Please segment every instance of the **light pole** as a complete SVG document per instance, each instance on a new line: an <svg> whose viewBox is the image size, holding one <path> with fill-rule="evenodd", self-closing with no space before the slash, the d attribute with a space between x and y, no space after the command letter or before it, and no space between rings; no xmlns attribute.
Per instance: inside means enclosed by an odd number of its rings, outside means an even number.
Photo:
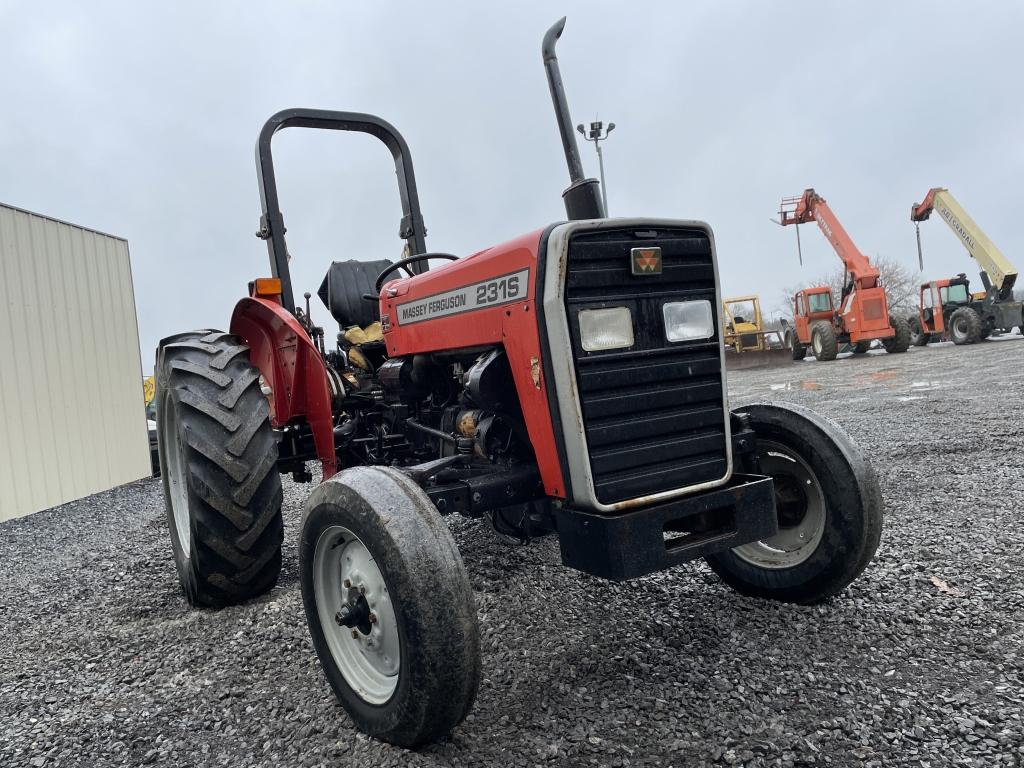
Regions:
<svg viewBox="0 0 1024 768"><path fill-rule="evenodd" d="M605 210L605 216L608 217L608 209L606 188L603 164L602 150L600 144L601 141L605 140L615 127L615 123L610 122L605 130L603 122L595 120L591 122L589 132L587 131L582 123L577 126L578 132L582 134L586 140L594 143L598 155L601 187L603 205Z"/></svg>

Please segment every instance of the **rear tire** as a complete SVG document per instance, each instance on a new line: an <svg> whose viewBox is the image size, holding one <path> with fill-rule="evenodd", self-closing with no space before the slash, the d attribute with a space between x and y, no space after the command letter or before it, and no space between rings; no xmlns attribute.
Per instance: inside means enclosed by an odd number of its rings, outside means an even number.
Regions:
<svg viewBox="0 0 1024 768"><path fill-rule="evenodd" d="M735 410L748 415L757 439L760 470L774 477L779 530L776 536L707 557L708 564L722 580L744 595L805 604L819 602L837 594L861 574L872 559L880 541L884 510L878 482L861 449L839 426L804 407L791 404L755 404Z"/></svg>
<svg viewBox="0 0 1024 768"><path fill-rule="evenodd" d="M919 347L925 346L930 342L931 335L924 331L920 319L915 317L908 321L911 336L910 341L911 345Z"/></svg>
<svg viewBox="0 0 1024 768"><path fill-rule="evenodd" d="M800 341L795 330L787 333L785 341L786 345L792 351L792 360L803 360L806 355L806 347ZM1021 334L1024 335L1024 330Z"/></svg>
<svg viewBox="0 0 1024 768"><path fill-rule="evenodd" d="M175 562L183 591L191 605L217 607L235 604L264 593L275 585L280 570L283 527L281 512L282 488L276 464L277 447L271 428L268 403L259 386L259 371L249 363L248 348L235 336L210 330L181 334L163 340L157 352L157 426L160 469Z"/></svg>
<svg viewBox="0 0 1024 768"><path fill-rule="evenodd" d="M909 348L911 340L911 329L906 319L902 318L895 318L891 320L895 336L882 340L883 346L888 353L905 353Z"/></svg>
<svg viewBox="0 0 1024 768"><path fill-rule="evenodd" d="M450 531L422 489L397 470L380 467L353 467L336 474L313 491L305 507L300 544L300 577L305 611L313 645L333 691L358 728L369 735L407 748L442 739L469 714L478 688L481 669L477 618L470 581Z"/></svg>
<svg viewBox="0 0 1024 768"><path fill-rule="evenodd" d="M826 321L817 321L811 325L811 342L812 352L818 361L830 361L836 359L838 352L838 342L834 326Z"/></svg>
<svg viewBox="0 0 1024 768"><path fill-rule="evenodd" d="M982 326L981 319L977 312L968 307L960 307L952 313L949 323L949 337L957 345L974 344L981 340Z"/></svg>

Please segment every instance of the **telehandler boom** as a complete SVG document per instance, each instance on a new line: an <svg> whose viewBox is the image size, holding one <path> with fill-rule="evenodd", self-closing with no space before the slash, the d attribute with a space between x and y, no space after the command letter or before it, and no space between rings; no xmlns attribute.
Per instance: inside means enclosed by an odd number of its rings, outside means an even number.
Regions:
<svg viewBox="0 0 1024 768"><path fill-rule="evenodd" d="M911 217L916 229L919 263L923 271L923 253L921 245L919 223L928 219L933 211L937 212L957 236L980 267L980 277L985 289L984 294L971 294L965 289L968 284L964 275L922 286L918 317L911 320L914 344L925 345L929 339L947 334L956 344L974 343L989 336L997 329L1008 330L1017 325L1024 335L1024 309L1021 302L1014 300L1013 291L1019 271L965 211L947 189L937 187L929 190L922 202L912 206ZM942 297L953 293L941 291L951 283L966 287L955 292L959 300L946 300Z"/></svg>
<svg viewBox="0 0 1024 768"><path fill-rule="evenodd" d="M909 349L910 329L905 319L889 317L887 298L878 271L857 247L825 200L810 187L798 197L783 198L779 212L781 225L797 225L815 220L845 267L845 276L839 311L832 307L831 291L825 286L804 289L793 297L795 329L789 336L794 359L802 359L809 344L818 360L832 360L837 356L841 342L852 344L856 353L866 352L873 340L880 339L887 352L900 353Z"/></svg>

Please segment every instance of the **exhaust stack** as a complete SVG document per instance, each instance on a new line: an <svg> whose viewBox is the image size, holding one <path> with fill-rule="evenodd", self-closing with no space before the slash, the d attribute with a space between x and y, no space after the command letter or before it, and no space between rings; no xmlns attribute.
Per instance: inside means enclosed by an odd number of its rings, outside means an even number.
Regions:
<svg viewBox="0 0 1024 768"><path fill-rule="evenodd" d="M555 50L555 45L565 26L566 17L562 17L544 35L542 46L543 59L570 177L571 185L562 193L568 220L605 218L598 180L593 178L585 178L581 158L576 140Z"/></svg>

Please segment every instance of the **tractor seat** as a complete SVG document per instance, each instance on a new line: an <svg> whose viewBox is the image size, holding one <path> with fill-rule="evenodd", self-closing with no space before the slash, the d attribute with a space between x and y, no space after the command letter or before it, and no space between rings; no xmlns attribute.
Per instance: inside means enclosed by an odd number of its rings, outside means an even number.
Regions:
<svg viewBox="0 0 1024 768"><path fill-rule="evenodd" d="M341 262L333 262L318 291L318 295L343 330L356 325L363 329L380 320L378 303L363 298L364 294L376 295L375 284L378 275L393 263L389 260L371 261L348 260Z"/></svg>

